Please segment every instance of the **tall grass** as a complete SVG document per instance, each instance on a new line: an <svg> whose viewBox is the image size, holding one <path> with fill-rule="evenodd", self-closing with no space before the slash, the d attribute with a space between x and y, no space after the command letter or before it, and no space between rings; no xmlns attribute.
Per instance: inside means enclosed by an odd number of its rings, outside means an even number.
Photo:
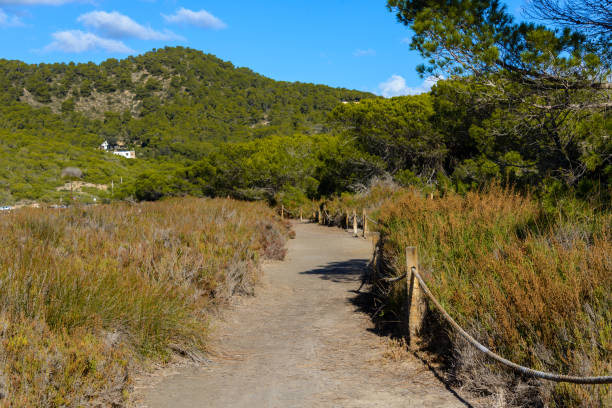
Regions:
<svg viewBox="0 0 612 408"><path fill-rule="evenodd" d="M500 354L518 363L538 369L573 375L602 375L612 373L612 214L597 212L577 203L554 212L546 211L533 199L494 186L485 192L475 192L462 196L450 194L440 199L429 200L414 192L407 192L382 206L379 217L383 258L390 259L397 271L405 269L404 248L418 244L421 268L432 291L454 318L481 342ZM505 401L511 405L563 407L576 406L593 407L610 406L612 402L611 386L582 386L520 381L499 367L479 358L466 344L451 334L458 378L474 390L485 392L505 392ZM406 293L398 283L389 293L388 305L399 308Z"/></svg>
<svg viewBox="0 0 612 408"><path fill-rule="evenodd" d="M159 203L119 204L82 209L54 210L26 209L0 217L0 392L8 395L0 401L0 406L69 406L122 404L126 397L132 369L146 361L167 360L174 350L193 355L206 349L207 311L238 293L250 293L260 273L259 265L262 257L283 258L286 229L265 205L223 200L177 199Z"/></svg>
<svg viewBox="0 0 612 408"><path fill-rule="evenodd" d="M325 208L331 218L331 223L335 225L341 225L346 222L345 217L347 212L351 218L354 210L357 216L359 226L362 226L362 210L366 210L367 216L371 218L377 218L381 207L386 203L402 195L406 191L389 179L377 179L372 181L369 187L361 192L353 194L344 194L340 196L332 197L324 202ZM374 226L370 225L371 230Z"/></svg>
<svg viewBox="0 0 612 408"><path fill-rule="evenodd" d="M368 218L377 218L379 211L383 204L403 194L406 190L397 185L390 179L374 179L367 188L360 192L356 193L344 193L340 196L336 196L324 197L319 200L292 206L285 206L286 214L287 218L298 218L301 210L304 218L317 222L317 211L322 210L323 221L326 225L345 226L347 213L350 219L350 226L352 226L352 219L353 211L355 211L357 216L358 224L361 228L363 222L362 217L362 210L366 210ZM370 230L374 229L374 225L370 225ZM277 212L280 213L280 208L277 208Z"/></svg>

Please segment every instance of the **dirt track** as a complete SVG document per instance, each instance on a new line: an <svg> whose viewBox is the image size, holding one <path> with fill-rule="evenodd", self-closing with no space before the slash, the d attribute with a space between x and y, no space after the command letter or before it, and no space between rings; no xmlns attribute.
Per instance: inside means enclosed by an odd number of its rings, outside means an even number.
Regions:
<svg viewBox="0 0 612 408"><path fill-rule="evenodd" d="M213 338L213 349L218 352L201 368L182 368L150 381L146 387L139 387L143 407L344 407L465 407L470 405L448 390L425 365L415 358L397 362L383 357L387 347L386 340L371 331L372 325L368 315L359 311L355 301L361 273L373 249L369 241L355 238L340 230L308 224L295 224L297 238L289 242L289 251L286 261L266 265L263 286L258 289L256 297L242 299L217 326Z"/></svg>

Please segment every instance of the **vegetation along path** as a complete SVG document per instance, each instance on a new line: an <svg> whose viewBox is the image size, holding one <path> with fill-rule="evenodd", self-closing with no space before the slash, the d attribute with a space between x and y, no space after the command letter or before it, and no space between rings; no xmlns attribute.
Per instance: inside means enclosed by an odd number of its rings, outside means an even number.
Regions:
<svg viewBox="0 0 612 408"><path fill-rule="evenodd" d="M213 341L214 352L210 362L199 368L181 368L151 381L137 392L144 396L141 405L148 407L427 407L464 407L469 405L447 389L425 365L413 358L398 361L384 357L390 350L386 339L374 334L369 316L359 311L355 291L359 286L361 273L367 264L372 250L372 242L355 238L343 231L310 224L295 224L297 238L289 242L288 254L285 261L266 265L264 283L255 297L242 300L216 328Z"/></svg>

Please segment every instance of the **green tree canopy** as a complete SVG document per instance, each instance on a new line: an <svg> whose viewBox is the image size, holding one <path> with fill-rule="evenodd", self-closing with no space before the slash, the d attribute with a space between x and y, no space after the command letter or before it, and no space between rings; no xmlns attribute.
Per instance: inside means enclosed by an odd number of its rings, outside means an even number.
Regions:
<svg viewBox="0 0 612 408"><path fill-rule="evenodd" d="M579 30L552 28L531 23L516 23L503 4L496 0L440 1L422 1L388 0L388 8L395 12L399 20L413 30L412 47L420 52L428 61L420 67L420 73L450 76L453 86L434 91L449 102L439 104L458 112L462 109L456 102L465 101L475 105L467 110L477 111L480 118L466 118L463 128L464 146L471 144L481 145L470 164L481 163L493 175L505 170L521 177L537 174L538 178L551 177L573 186L585 178L602 178L609 184L612 146L609 121L612 96L610 84L606 81L610 74L609 44L602 44L599 37L592 39Z"/></svg>
<svg viewBox="0 0 612 408"><path fill-rule="evenodd" d="M352 104L342 104L336 107L330 115L330 119L336 126L336 130L343 131L348 144L352 139L364 151L383 159L389 172L393 174L399 170L406 169L416 170L420 172L429 172L440 169L447 151L440 133L434 127L431 121L434 111L431 97L427 94L418 96L400 97L389 99L368 99Z"/></svg>

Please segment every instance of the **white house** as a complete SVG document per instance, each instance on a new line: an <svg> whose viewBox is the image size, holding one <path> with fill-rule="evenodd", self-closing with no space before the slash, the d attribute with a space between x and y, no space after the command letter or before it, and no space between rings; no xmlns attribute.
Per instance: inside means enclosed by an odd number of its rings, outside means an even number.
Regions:
<svg viewBox="0 0 612 408"><path fill-rule="evenodd" d="M117 150L111 149L111 147L110 143L106 140L100 145L100 149L104 150L105 151L112 151L113 154L116 155L129 159L136 159L136 155L135 151L121 150ZM117 142L116 146L120 149L122 148L121 147L125 146L125 143L121 142Z"/></svg>
<svg viewBox="0 0 612 408"><path fill-rule="evenodd" d="M116 155L121 156L128 159L136 159L136 155L135 151L113 151L113 154Z"/></svg>

